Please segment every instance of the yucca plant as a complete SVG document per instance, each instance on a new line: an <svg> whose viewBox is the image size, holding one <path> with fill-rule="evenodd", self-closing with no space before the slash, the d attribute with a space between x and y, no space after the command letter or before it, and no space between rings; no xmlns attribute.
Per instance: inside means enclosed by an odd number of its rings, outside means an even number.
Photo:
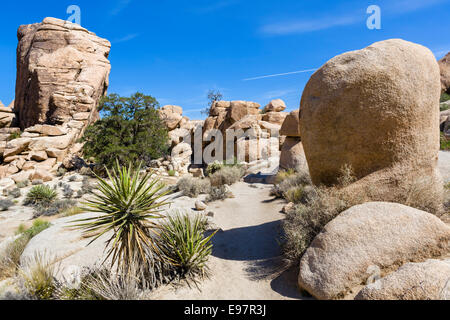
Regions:
<svg viewBox="0 0 450 320"><path fill-rule="evenodd" d="M203 274L209 256L212 252L212 245L211 240L217 231L206 237L205 233L208 223L207 218L201 215L182 214L178 212L175 214L169 215L166 222L162 226L162 230L160 239L164 253L174 266L180 269L182 275L196 274L199 273Z"/></svg>
<svg viewBox="0 0 450 320"><path fill-rule="evenodd" d="M153 179L151 173L146 173L142 176L139 175L141 164L135 170L131 166L122 168L117 161L116 166L112 171L106 170L109 182L98 176L98 192L92 192L93 198L82 204L86 212L100 213L97 217L88 218L75 221L75 226L84 230L85 237L93 237L89 245L106 233L112 231L112 235L106 243L108 249L105 261L112 256L111 264L121 270L126 272L135 261L144 268L152 266L154 257L158 254L159 250L154 239L158 233L159 225L153 220L161 218L161 207L169 203L162 200L162 197L169 193L169 190L164 191L165 185L158 179Z"/></svg>
<svg viewBox="0 0 450 320"><path fill-rule="evenodd" d="M29 192L28 192L24 201L24 205L29 205L38 206L36 205L44 206L48 206L56 200L58 195L57 191L46 185L37 185L33 187L32 187Z"/></svg>

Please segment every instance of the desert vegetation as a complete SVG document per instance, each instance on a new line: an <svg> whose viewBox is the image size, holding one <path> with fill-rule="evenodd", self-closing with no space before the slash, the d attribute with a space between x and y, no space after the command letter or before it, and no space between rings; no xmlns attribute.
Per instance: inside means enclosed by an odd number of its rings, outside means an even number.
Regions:
<svg viewBox="0 0 450 320"><path fill-rule="evenodd" d="M87 129L82 139L84 143L83 151L87 158L92 157L98 165L112 168L117 159L122 165L132 163L136 164L143 161L148 163L151 159L156 159L166 154L168 147L168 139L167 130L160 118L157 111L159 105L155 98L140 93L136 93L130 97L121 97L118 95L112 94L102 99L98 108L103 115L102 119L98 121Z"/></svg>

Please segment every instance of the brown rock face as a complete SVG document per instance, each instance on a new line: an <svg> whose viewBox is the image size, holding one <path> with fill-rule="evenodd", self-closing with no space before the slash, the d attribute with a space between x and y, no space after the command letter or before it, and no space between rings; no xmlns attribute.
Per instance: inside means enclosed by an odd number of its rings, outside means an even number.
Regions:
<svg viewBox="0 0 450 320"><path fill-rule="evenodd" d="M331 185L337 182L341 168L345 165L351 165L357 178L362 179L355 184L360 188L372 188L372 200L398 202L399 198L406 198L412 184L421 179L431 180L430 187L424 192L439 196L442 190L439 174L436 168L439 148L439 100L441 90L439 68L435 58L429 49L419 45L398 39L377 42L365 49L342 54L332 59L314 73L306 86L301 100L300 117L300 128L302 140L312 179L315 184Z"/></svg>
<svg viewBox="0 0 450 320"><path fill-rule="evenodd" d="M18 116L19 126L24 129L37 124L61 124L72 119L75 114L86 113L88 116L81 120L96 121L99 116L95 107L100 97L106 93L110 68L110 64L107 58L110 50L110 43L76 24L53 18L45 18L42 23L21 26L18 31L17 66L16 96L14 109Z"/></svg>
<svg viewBox="0 0 450 320"><path fill-rule="evenodd" d="M285 119L281 127L280 134L281 135L283 135L293 137L300 137L299 116L299 110L295 110L297 111L292 111Z"/></svg>
<svg viewBox="0 0 450 320"><path fill-rule="evenodd" d="M450 94L450 51L447 55L438 62L440 68L441 80L441 86L443 91L445 91Z"/></svg>
<svg viewBox="0 0 450 320"><path fill-rule="evenodd" d="M107 58L110 50L110 43L85 29L77 25L54 18L47 18L41 23L20 26L18 32L16 96L14 107L0 108L2 112L13 115L15 119L4 119L0 113L0 127L5 122L7 126L14 123L21 128L3 128L0 137L0 151L3 155L5 168L0 167L0 177L21 171L33 171L29 175L35 178L42 176L42 172L47 172L46 180L63 163L80 150L75 148L77 139L82 136L84 129L99 118L97 107L99 99L107 92L110 64ZM12 129L23 130L22 137L7 142L8 134L13 133Z"/></svg>
<svg viewBox="0 0 450 320"><path fill-rule="evenodd" d="M304 153L303 145L300 139L295 137L287 137L285 141L282 146L280 158L280 167L283 169L302 169L307 171L308 168L306 159Z"/></svg>

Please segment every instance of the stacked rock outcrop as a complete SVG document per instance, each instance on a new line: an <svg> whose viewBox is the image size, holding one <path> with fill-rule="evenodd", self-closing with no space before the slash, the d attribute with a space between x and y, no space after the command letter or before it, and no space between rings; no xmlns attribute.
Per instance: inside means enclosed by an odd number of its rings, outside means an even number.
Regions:
<svg viewBox="0 0 450 320"><path fill-rule="evenodd" d="M285 169L307 169L307 164L301 139L300 129L299 122L299 111L295 110L290 113L286 118L281 127L280 134L281 135L286 137L282 145L281 151L280 162L280 168Z"/></svg>
<svg viewBox="0 0 450 320"><path fill-rule="evenodd" d="M70 159L81 147L77 142L88 125L100 118L96 107L100 98L106 94L110 69L109 57L110 43L76 24L53 18L45 18L42 23L20 26L18 33L16 95L13 112L18 122L8 120L5 126L10 127L16 124L17 128L3 129L2 138L13 132L20 137L15 139L2 139L0 145L3 161L0 171L1 179L12 174L10 178L15 180L28 179L51 179L50 173L56 171L59 166L64 163L70 166Z"/></svg>

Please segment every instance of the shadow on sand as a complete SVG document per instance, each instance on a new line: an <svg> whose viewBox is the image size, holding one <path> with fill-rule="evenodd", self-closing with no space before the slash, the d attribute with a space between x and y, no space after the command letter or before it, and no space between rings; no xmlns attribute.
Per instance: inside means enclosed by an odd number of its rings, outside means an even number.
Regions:
<svg viewBox="0 0 450 320"><path fill-rule="evenodd" d="M300 299L304 299L297 288L297 273L296 268L288 269L281 256L280 246L278 241L281 221L275 221L259 225L239 228L224 231L219 231L212 240L213 244L213 250L212 255L225 260L232 260L245 262L246 265L245 270L249 278L255 281L266 279L271 279L271 286L273 290L286 297Z"/></svg>

